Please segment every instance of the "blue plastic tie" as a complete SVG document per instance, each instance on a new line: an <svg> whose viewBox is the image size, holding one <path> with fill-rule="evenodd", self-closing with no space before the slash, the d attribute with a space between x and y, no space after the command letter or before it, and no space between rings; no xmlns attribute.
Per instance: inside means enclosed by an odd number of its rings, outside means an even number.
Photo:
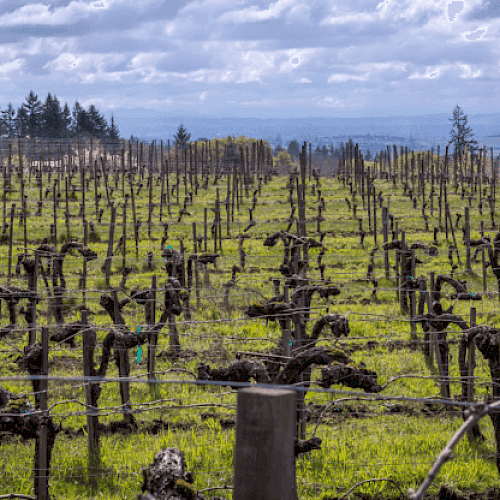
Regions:
<svg viewBox="0 0 500 500"><path fill-rule="evenodd" d="M141 345L138 346L137 357L137 363L139 364L141 357L142 353L142 349ZM138 326L138 329L137 334L139 335L141 330L141 326Z"/></svg>

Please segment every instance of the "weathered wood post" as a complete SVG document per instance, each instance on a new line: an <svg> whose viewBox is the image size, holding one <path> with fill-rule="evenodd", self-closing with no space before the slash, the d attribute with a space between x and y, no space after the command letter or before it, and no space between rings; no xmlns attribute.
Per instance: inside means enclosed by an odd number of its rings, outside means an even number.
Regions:
<svg viewBox="0 0 500 500"><path fill-rule="evenodd" d="M108 247L106 260L105 263L105 269L106 287L110 286L111 265L113 254L113 243L115 227L116 209L113 205L111 208L111 217L109 229Z"/></svg>
<svg viewBox="0 0 500 500"><path fill-rule="evenodd" d="M473 338L470 342L468 355L468 372L469 378L467 386L467 400L473 403L474 399L474 369L476 364L475 353L475 341ZM472 307L470 310L470 328L476 327L476 308Z"/></svg>
<svg viewBox="0 0 500 500"><path fill-rule="evenodd" d="M36 440L36 444L37 450L35 454L35 493L38 500L49 500L49 485L48 481L49 475L48 448L48 425L47 402L47 397L48 379L41 379L39 386L39 408L42 414L40 425L39 435ZM49 338L48 327L42 327L42 351L41 376L48 376L48 353L49 347L48 342Z"/></svg>
<svg viewBox="0 0 500 500"><path fill-rule="evenodd" d="M296 393L290 390L259 388L245 388L238 391L238 400L236 434L236 442L234 454L234 500L297 500L297 493L295 467L295 446L297 406Z"/></svg>
<svg viewBox="0 0 500 500"><path fill-rule="evenodd" d="M98 428L97 392L95 387L91 382L85 385L85 396L87 407L86 417L87 423L88 449L88 460L89 482L92 488L96 488L98 483L97 479L98 477L96 473L100 470L100 450ZM93 354L95 347L95 333L88 324L88 314L86 310L82 310L82 322L84 326L83 335L83 359L84 377L88 377L92 376L93 358Z"/></svg>

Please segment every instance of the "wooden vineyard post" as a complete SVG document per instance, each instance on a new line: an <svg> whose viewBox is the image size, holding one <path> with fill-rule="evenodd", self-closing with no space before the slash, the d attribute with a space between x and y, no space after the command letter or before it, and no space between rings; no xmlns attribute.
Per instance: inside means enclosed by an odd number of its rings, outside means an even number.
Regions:
<svg viewBox="0 0 500 500"><path fill-rule="evenodd" d="M156 380L155 373L155 360L156 348L158 340L158 333L151 333L148 344L148 380ZM149 326L153 326L155 322L156 293L157 281L157 276L153 274L152 279L151 287L149 291L149 300L150 302L148 310L149 316L146 320Z"/></svg>
<svg viewBox="0 0 500 500"><path fill-rule="evenodd" d="M282 343L284 351L284 356L290 357L290 346L291 338L290 321L290 317L288 312L285 317L285 328L282 334ZM288 304L289 296L288 284L284 284L284 300L285 304Z"/></svg>
<svg viewBox="0 0 500 500"><path fill-rule="evenodd" d="M449 221L449 225L451 230L454 247L457 256L457 260L459 264L461 264L460 257L456 240L451 215L448 202L446 202L445 205L445 219Z"/></svg>
<svg viewBox="0 0 500 500"><path fill-rule="evenodd" d="M38 267L39 263L39 254L37 250L35 250L34 261L34 269L32 274L30 275L29 288L31 294L29 308L30 306L31 321L29 327L29 345L33 345L36 341L36 314L37 292Z"/></svg>
<svg viewBox="0 0 500 500"><path fill-rule="evenodd" d="M208 220L207 222L208 214L208 210L205 206L204 211L204 252L207 252L207 239L208 241L207 234L207 226Z"/></svg>
<svg viewBox="0 0 500 500"><path fill-rule="evenodd" d="M42 413L39 434L36 440L35 465L35 481L34 488L37 500L49 500L49 487L48 480L49 476L48 447L48 425L47 396L48 380L41 378L39 385L39 409ZM40 375L45 378L48 374L48 348L49 334L48 327L42 327L42 358Z"/></svg>
<svg viewBox="0 0 500 500"><path fill-rule="evenodd" d="M399 296L400 302L400 311L401 315L405 315L407 313L406 306L406 298L407 294L406 287L406 276L404 268L404 263L407 258L406 252L402 251L399 254L400 260L399 258L400 279ZM405 238L405 231L402 231L401 234L402 247L404 248Z"/></svg>
<svg viewBox="0 0 500 500"><path fill-rule="evenodd" d="M11 208L10 220L9 235L9 241L8 264L8 284L10 285L11 281L12 269L12 258L13 236L13 229L14 217L16 205L12 203Z"/></svg>
<svg viewBox="0 0 500 500"><path fill-rule="evenodd" d="M297 500L297 492L295 468L295 453L294 449L296 418L296 395L294 391L288 390L256 388L245 388L238 391L237 410L236 442L234 453L234 500L282 500L280 499Z"/></svg>
<svg viewBox="0 0 500 500"><path fill-rule="evenodd" d="M53 242L56 247L58 243L57 234L57 197L56 186L56 182L54 182L53 189Z"/></svg>
<svg viewBox="0 0 500 500"><path fill-rule="evenodd" d="M150 170L148 178L149 184L148 210L148 221L147 219L148 227L148 238L151 239L152 214L153 208L153 174L151 168L151 162L150 165Z"/></svg>
<svg viewBox="0 0 500 500"><path fill-rule="evenodd" d="M428 314L433 314L433 305L435 289L435 272L431 270L430 275L429 291L427 295L427 306ZM434 355L435 335L433 329L429 324L428 346L426 346L426 351L428 355L428 360L429 366L432 366L434 362Z"/></svg>
<svg viewBox="0 0 500 500"><path fill-rule="evenodd" d="M193 243L194 259L193 263L194 265L195 283L195 287L196 303L198 309L200 306L200 283L199 279L198 260L198 250L197 237L196 222L192 222L193 239Z"/></svg>
<svg viewBox="0 0 500 500"><path fill-rule="evenodd" d="M481 249L481 253L482 271L482 284L483 292L487 292L487 269L485 255L485 249L484 244Z"/></svg>
<svg viewBox="0 0 500 500"><path fill-rule="evenodd" d="M100 451L98 428L98 422L97 393L91 381L85 384L85 397L87 408L86 414L87 426L88 448L88 463L89 483L94 490L98 485L97 474L101 468ZM95 340L92 342L92 337L96 333L92 331L88 322L87 310L82 310L82 324L84 325L83 336L83 357L84 377L92 377L93 353L95 346Z"/></svg>
<svg viewBox="0 0 500 500"><path fill-rule="evenodd" d="M469 345L468 358L468 368L467 372L469 378L467 386L467 399L470 403L474 401L474 371L476 363L475 356L475 342L474 338L472 338ZM476 327L476 308L472 307L470 310L470 328Z"/></svg>
<svg viewBox="0 0 500 500"><path fill-rule="evenodd" d="M132 416L130 412L131 407L130 404L130 381L120 381L120 390L122 405L124 408L124 421L128 424L132 424ZM130 363L128 350L123 346L118 346L119 364L119 378L128 378L130 374ZM119 318L120 316L118 296L116 290L113 290L112 294L114 305L115 318Z"/></svg>
<svg viewBox="0 0 500 500"><path fill-rule="evenodd" d="M219 188L217 188L216 193L215 219L216 230L215 233L215 240L214 253L217 253L217 246L222 253L221 242L221 228L220 205L220 199Z"/></svg>
<svg viewBox="0 0 500 500"><path fill-rule="evenodd" d="M132 210L134 229L134 233L136 252L136 258L138 258L138 225L136 215L135 197L132 179L132 175L131 172L129 176L130 184L131 198Z"/></svg>
<svg viewBox="0 0 500 500"><path fill-rule="evenodd" d="M86 294L87 272L87 257L84 257L83 260L82 281L81 282L82 284L83 306L86 307ZM87 246L88 242L88 223L85 219L83 222L84 234L84 246Z"/></svg>
<svg viewBox="0 0 500 500"><path fill-rule="evenodd" d="M388 243L388 207L382 207L382 216L383 234L383 238L384 244ZM384 258L385 276L388 280L390 276L389 273L389 251L384 247Z"/></svg>
<svg viewBox="0 0 500 500"><path fill-rule="evenodd" d="M466 254L466 260L467 272L472 275L471 262L471 258L470 235L470 224L469 211L469 207L465 207L465 232Z"/></svg>
<svg viewBox="0 0 500 500"><path fill-rule="evenodd" d="M416 314L416 293L412 288L409 293L410 297L410 314L411 336L412 342L417 342L417 336L416 325L414 321ZM416 280L415 273L415 251L413 248L411 251L411 273L410 280Z"/></svg>
<svg viewBox="0 0 500 500"><path fill-rule="evenodd" d="M126 196L123 205L122 224L123 222L122 244L122 269L125 270L126 264L126 247L127 233L126 229L127 219L127 206L128 196Z"/></svg>
<svg viewBox="0 0 500 500"><path fill-rule="evenodd" d="M113 255L113 244L115 224L116 209L113 205L111 208L111 218L109 230L108 247L107 255L105 264L105 268L106 286L109 288L110 284L111 264Z"/></svg>

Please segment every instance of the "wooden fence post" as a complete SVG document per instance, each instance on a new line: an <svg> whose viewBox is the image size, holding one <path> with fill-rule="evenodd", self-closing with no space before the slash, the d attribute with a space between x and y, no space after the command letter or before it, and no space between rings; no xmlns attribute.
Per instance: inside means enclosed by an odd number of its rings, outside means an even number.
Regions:
<svg viewBox="0 0 500 500"><path fill-rule="evenodd" d="M236 441L234 456L234 500L296 500L297 496L294 442L295 444L297 405L295 392L290 390L256 388L239 389L238 394Z"/></svg>
<svg viewBox="0 0 500 500"><path fill-rule="evenodd" d="M466 260L467 272L472 275L471 261L471 257L470 234L470 224L469 207L465 207L465 234L466 256Z"/></svg>
<svg viewBox="0 0 500 500"><path fill-rule="evenodd" d="M39 408L42 413L40 424L39 436L36 441L37 449L35 453L35 493L38 500L49 500L48 480L49 474L48 451L48 426L47 403L47 393L48 383L47 379L41 379L39 386ZM42 327L42 351L41 376L48 376L48 342L49 338L48 327Z"/></svg>
<svg viewBox="0 0 500 500"><path fill-rule="evenodd" d="M472 339L469 346L468 370L467 370L469 378L467 386L467 400L473 403L474 397L474 382L473 378L474 374L474 369L476 364L475 357L475 341L476 340ZM476 308L472 307L470 311L470 328L476 327Z"/></svg>
<svg viewBox="0 0 500 500"><path fill-rule="evenodd" d="M111 208L111 217L109 230L108 247L107 255L106 259L105 266L106 286L109 287L110 283L111 265L113 254L113 244L115 225L116 209L113 205Z"/></svg>
<svg viewBox="0 0 500 500"><path fill-rule="evenodd" d="M150 338L148 344L148 380L156 380L155 373L155 354L158 338L158 333L151 333ZM151 287L149 293L149 298L150 302L148 310L150 316L147 318L148 326L153 326L155 323L156 292L157 282L157 276L153 274Z"/></svg>
<svg viewBox="0 0 500 500"><path fill-rule="evenodd" d="M88 461L89 483L93 489L97 488L98 483L97 474L101 467L98 428L98 412L96 403L96 399L97 392L95 391L92 382L85 385L85 396L87 407L86 417L87 421L88 448ZM85 327L83 331L83 359L84 377L89 377L92 375L93 357L93 351L95 347L95 338L92 343L92 335L95 336L95 332L91 332L88 322L87 310L82 310L82 322Z"/></svg>
<svg viewBox="0 0 500 500"><path fill-rule="evenodd" d="M11 281L12 271L12 258L13 236L13 230L14 216L16 204L12 204L11 207L10 221L9 234L9 240L8 263L8 272L7 281L10 286ZM3 194L6 196L6 193Z"/></svg>

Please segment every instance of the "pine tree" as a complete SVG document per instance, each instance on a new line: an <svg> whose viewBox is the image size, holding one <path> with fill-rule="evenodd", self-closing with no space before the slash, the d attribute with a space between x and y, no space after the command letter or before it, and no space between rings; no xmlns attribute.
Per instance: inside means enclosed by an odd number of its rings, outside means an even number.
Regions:
<svg viewBox="0 0 500 500"><path fill-rule="evenodd" d="M364 154L364 159L368 161L370 161L372 158L372 153L371 153L369 148L368 147L365 156Z"/></svg>
<svg viewBox="0 0 500 500"><path fill-rule="evenodd" d="M34 137L40 136L42 125L41 121L42 109L42 103L38 100L38 96L31 90L30 93L26 98L26 103L23 104L27 114L27 124L28 128L27 131L29 136L33 138Z"/></svg>
<svg viewBox="0 0 500 500"><path fill-rule="evenodd" d="M115 123L113 113L111 116L111 125L108 130L108 137L113 140L119 140L119 129L117 125Z"/></svg>
<svg viewBox="0 0 500 500"><path fill-rule="evenodd" d="M17 134L16 135L21 138L28 136L28 114L24 106L20 106L17 111L15 122L16 130Z"/></svg>
<svg viewBox="0 0 500 500"><path fill-rule="evenodd" d="M184 150L186 147L191 137L191 133L187 133L187 131L183 125L184 124L181 124L178 129L177 134L174 135L175 143L178 147L179 150Z"/></svg>
<svg viewBox="0 0 500 500"><path fill-rule="evenodd" d="M120 146L119 145L119 129L115 123L113 113L111 116L111 124L108 130L107 141L108 145L108 149L112 154L116 154L119 150Z"/></svg>
<svg viewBox="0 0 500 500"><path fill-rule="evenodd" d="M2 123L5 135L8 137L14 137L16 134L15 111L13 107L12 103L9 102L6 109L1 112L2 118Z"/></svg>
<svg viewBox="0 0 500 500"><path fill-rule="evenodd" d="M467 150L472 153L476 151L478 142L472 138L473 135L471 127L467 127L467 115L464 114L462 109L457 104L453 112L453 118L448 119L453 122L453 127L450 132L451 138L447 145L453 144L455 154L460 150L463 154L465 150L465 145L467 145Z"/></svg>
<svg viewBox="0 0 500 500"><path fill-rule="evenodd" d="M70 137L71 133L71 113L69 107L67 103L65 103L62 113L62 121L64 129L64 133L63 137L68 138L66 137Z"/></svg>
<svg viewBox="0 0 500 500"><path fill-rule="evenodd" d="M88 109L87 115L88 113L89 124L88 131L94 136L100 138L104 138L107 133L107 123L102 114L101 115L93 103L91 104Z"/></svg>
<svg viewBox="0 0 500 500"><path fill-rule="evenodd" d="M49 93L42 107L41 122L41 134L43 137L54 138L59 138L64 136L62 113L60 103L56 96L52 97L53 96Z"/></svg>
<svg viewBox="0 0 500 500"><path fill-rule="evenodd" d="M75 136L81 136L79 135L88 136L92 136L92 132L89 117L87 111L82 107L78 101L76 101L72 112L72 134Z"/></svg>

